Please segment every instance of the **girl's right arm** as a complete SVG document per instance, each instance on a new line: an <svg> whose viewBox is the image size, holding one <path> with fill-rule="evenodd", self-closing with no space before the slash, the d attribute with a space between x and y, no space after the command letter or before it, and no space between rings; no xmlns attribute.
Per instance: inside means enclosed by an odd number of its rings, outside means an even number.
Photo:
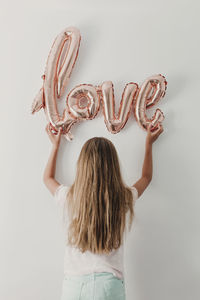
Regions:
<svg viewBox="0 0 200 300"><path fill-rule="evenodd" d="M150 123L147 128L147 134L145 146L145 154L142 171L142 175L141 177L133 186L137 189L138 193L138 198L142 194L152 180L153 167L152 160L152 145L153 143L163 131L163 128L161 124L159 124L157 129L152 132L151 130L152 128Z"/></svg>

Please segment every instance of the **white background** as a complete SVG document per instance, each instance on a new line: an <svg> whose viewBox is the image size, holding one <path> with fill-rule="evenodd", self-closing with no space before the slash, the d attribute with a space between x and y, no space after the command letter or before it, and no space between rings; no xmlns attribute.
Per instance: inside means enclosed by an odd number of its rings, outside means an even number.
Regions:
<svg viewBox="0 0 200 300"><path fill-rule="evenodd" d="M113 80L117 110L125 84L132 81L140 84L149 76L161 73L166 77L168 84L166 95L155 107L147 112L150 117L158 106L166 116L163 123L164 131L153 146L153 178L151 183L139 199L135 208L136 217L125 251L125 271L127 300L196 300L200 298L199 283L200 262L199 217L200 206L199 197L199 155L200 151L199 134L199 47L200 43L199 26L199 2L186 0L166 1L156 0L114 1L36 1L10 1L1 3L1 62L1 182L0 233L1 238L0 251L0 298L6 300L51 300L60 299L63 274L64 242L60 219L53 198L42 181L43 174L51 149L51 144L45 131L46 121L44 111L31 115L32 101L42 85L41 75L43 74L48 54L55 38L67 26L78 26L82 36L79 55L64 97L59 104L60 114L65 106L66 96L74 86L82 83L99 84L106 80ZM95 119L77 124L72 127L73 141L69 142L62 137L57 163L56 178L60 183L71 185L74 179L76 163L81 147L88 138L95 136L103 136L109 138L115 145L119 155L123 177L127 184L134 184L140 177L143 163L146 132L139 127L132 114L123 130L115 135L108 132L104 123L102 110Z"/></svg>

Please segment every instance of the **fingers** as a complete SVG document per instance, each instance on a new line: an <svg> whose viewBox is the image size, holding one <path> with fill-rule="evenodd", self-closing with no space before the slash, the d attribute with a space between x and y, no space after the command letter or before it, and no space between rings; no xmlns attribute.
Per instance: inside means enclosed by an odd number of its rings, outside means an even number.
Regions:
<svg viewBox="0 0 200 300"><path fill-rule="evenodd" d="M51 125L52 124L48 123L45 128L46 131L49 136L51 137L53 133L52 133L51 129Z"/></svg>
<svg viewBox="0 0 200 300"><path fill-rule="evenodd" d="M152 135L156 135L161 133L162 131L163 133L163 128L162 123L161 125L159 122L158 127L152 134Z"/></svg>
<svg viewBox="0 0 200 300"><path fill-rule="evenodd" d="M55 134L60 137L62 132L62 128L61 126L58 130L59 131Z"/></svg>
<svg viewBox="0 0 200 300"><path fill-rule="evenodd" d="M152 123L149 123L147 126L147 130L150 131L153 126Z"/></svg>
<svg viewBox="0 0 200 300"><path fill-rule="evenodd" d="M48 134L50 127L49 128L50 124L51 123L48 123L45 128L45 129Z"/></svg>
<svg viewBox="0 0 200 300"><path fill-rule="evenodd" d="M163 127L161 123L156 123L158 124L154 125L151 123L150 122L147 126L147 131L154 135L158 133L159 132L161 133L163 131Z"/></svg>
<svg viewBox="0 0 200 300"><path fill-rule="evenodd" d="M153 133L151 132L155 132L155 130L151 130L157 125L153 125L152 123L149 123L147 126L147 131Z"/></svg>
<svg viewBox="0 0 200 300"><path fill-rule="evenodd" d="M51 123L50 122L46 125L45 129L48 134L52 134L51 127ZM60 126L58 130L55 134L58 136L60 136L62 132L62 126Z"/></svg>

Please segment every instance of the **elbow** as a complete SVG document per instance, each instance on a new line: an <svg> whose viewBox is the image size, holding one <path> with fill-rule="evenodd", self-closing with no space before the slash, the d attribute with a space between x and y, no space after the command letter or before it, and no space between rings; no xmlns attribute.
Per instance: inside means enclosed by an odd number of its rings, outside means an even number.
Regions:
<svg viewBox="0 0 200 300"><path fill-rule="evenodd" d="M47 180L46 177L43 177L43 183L46 185Z"/></svg>
<svg viewBox="0 0 200 300"><path fill-rule="evenodd" d="M43 176L43 182L46 186L47 182L51 179L51 177L47 176Z"/></svg>
<svg viewBox="0 0 200 300"><path fill-rule="evenodd" d="M143 176L146 180L149 184L150 183L152 179L152 176L148 175L144 175L146 176Z"/></svg>

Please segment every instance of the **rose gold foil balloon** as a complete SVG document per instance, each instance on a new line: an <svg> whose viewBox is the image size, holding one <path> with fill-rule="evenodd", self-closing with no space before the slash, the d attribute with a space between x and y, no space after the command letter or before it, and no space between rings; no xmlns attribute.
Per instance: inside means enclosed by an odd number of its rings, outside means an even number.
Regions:
<svg viewBox="0 0 200 300"><path fill-rule="evenodd" d="M66 86L69 80L73 67L75 64L78 54L80 43L81 38L79 30L73 27L69 27L62 31L55 39L49 54L47 61L44 75L42 76L43 80L43 89L42 87L34 100L32 107L32 114L38 111L43 107L47 118L51 125L57 132L59 128L62 125L63 133L68 140L72 140L72 136L69 130L76 120L69 115L65 109L62 117L60 116L58 111L56 102L63 94Z"/></svg>
<svg viewBox="0 0 200 300"><path fill-rule="evenodd" d="M68 111L72 118L76 120L84 120L93 119L96 115L98 112L100 107L100 103L98 94L94 86L90 84L82 84L77 86L68 94L67 99L67 103Z"/></svg>
<svg viewBox="0 0 200 300"><path fill-rule="evenodd" d="M112 133L118 133L125 125L129 117L134 99L138 89L138 85L135 83L128 83L125 87L122 95L122 99L121 99L119 111L117 117L115 114L115 107L114 90L113 85L111 81L106 81L101 85L101 89L102 97L101 97L103 104L104 121L106 125L108 130Z"/></svg>
<svg viewBox="0 0 200 300"><path fill-rule="evenodd" d="M134 115L140 127L146 130L149 123L152 123L154 127L154 130L157 126L159 122L160 123L164 120L164 116L163 112L159 109L156 109L156 111L154 115L151 119L148 119L146 115L146 110L154 105L162 98L163 98L166 92L167 84L167 82L164 76L160 74L156 75L153 75L147 78L142 84L139 89L138 95L137 95L134 107Z"/></svg>
<svg viewBox="0 0 200 300"><path fill-rule="evenodd" d="M49 53L45 69L44 75L42 75L43 85L34 99L32 106L32 114L38 111L43 107L47 120L50 124L51 130L56 134L61 126L62 132L69 141L73 138L70 131L72 125L77 122L83 120L90 120L94 118L100 109L101 102L103 107L104 121L108 130L112 133L117 133L124 127L130 115L132 106L134 107L134 115L138 123L143 129L147 128L148 123L152 123L156 127L158 123L163 122L164 116L161 110L157 109L152 119L148 119L146 115L146 110L156 104L165 94L167 82L161 74L152 76L146 79L139 89L137 84L132 82L126 85L123 92L119 110L117 117L115 114L115 108L114 89L111 81L105 81L99 86L94 86L90 84L81 84L72 89L68 95L66 101L66 107L61 117L57 109L57 101L63 94L68 83L79 52L80 42L81 38L79 30L73 27L69 27L64 30L56 37Z"/></svg>

